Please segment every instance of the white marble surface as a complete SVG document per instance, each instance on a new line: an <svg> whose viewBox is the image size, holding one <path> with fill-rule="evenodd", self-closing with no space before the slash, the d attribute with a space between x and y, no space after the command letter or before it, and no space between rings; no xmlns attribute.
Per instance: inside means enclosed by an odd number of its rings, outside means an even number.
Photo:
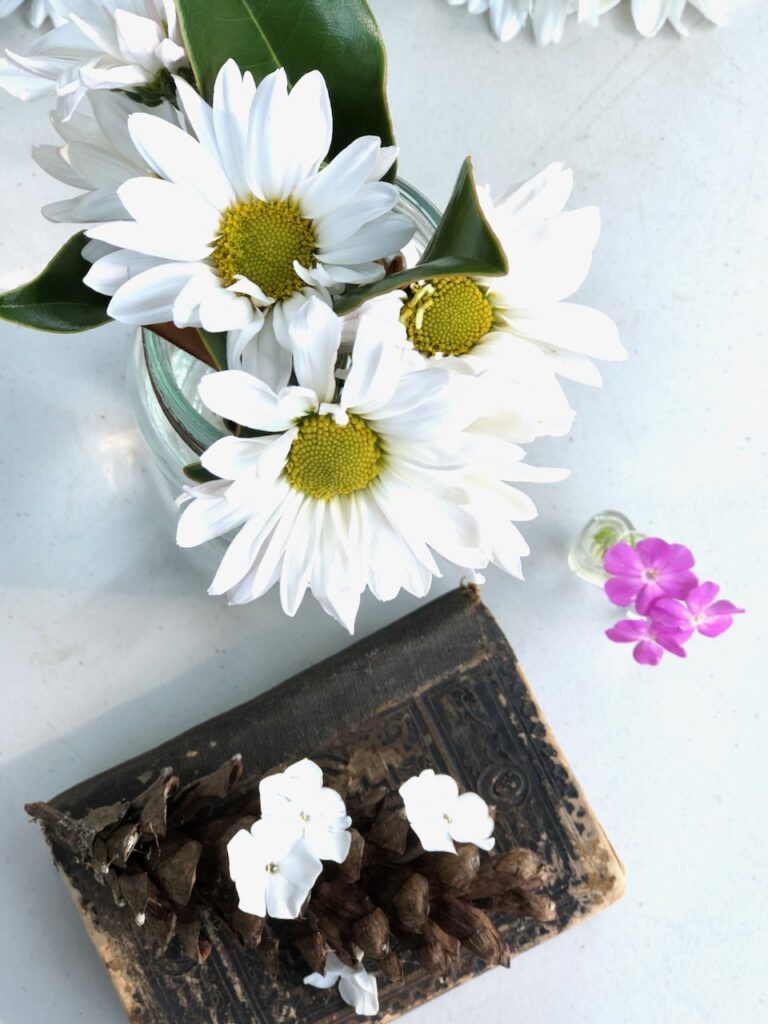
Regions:
<svg viewBox="0 0 768 1024"><path fill-rule="evenodd" d="M604 391L571 388L579 416L571 438L538 446L538 461L570 466L572 477L560 486L535 489L541 517L526 530L534 549L523 585L492 573L484 594L520 656L554 730L628 870L625 900L603 915L408 1018L416 1024L542 1020L548 1024L755 1023L765 1021L766 890L766 658L757 647L765 618L765 513L766 267L768 261L767 4L745 4L725 31L711 30L692 12L689 41L666 31L654 41L640 41L620 9L596 31L572 25L562 46L542 52L525 37L501 47L483 21L438 0L374 0L390 52L392 106L403 150L401 173L441 203L463 156L473 152L481 175L502 187L559 158L576 169L576 202L601 204L605 230L583 298L615 315L632 360L607 368ZM0 325L0 518L1 834L0 1021L4 1024L119 1024L122 1013L35 827L24 820L23 802L48 796L256 693L348 643L348 637L308 601L294 622L283 618L274 597L236 611L206 597L203 577L171 540L170 524L160 513L125 396L124 377L131 331L115 327L75 337L48 337ZM569 576L565 549L590 513L619 506L643 528L692 545L703 571L751 611L727 636L693 644L688 661L645 670L601 636L613 615L602 594ZM49 137L44 106L24 106L0 96L0 287L12 286L39 269L66 233L40 219L37 208L62 192L28 161L29 144ZM412 609L413 600L381 606L366 600L358 622L361 636ZM0 41L17 45L29 33L15 16L0 25ZM457 584L449 573L435 593Z"/></svg>

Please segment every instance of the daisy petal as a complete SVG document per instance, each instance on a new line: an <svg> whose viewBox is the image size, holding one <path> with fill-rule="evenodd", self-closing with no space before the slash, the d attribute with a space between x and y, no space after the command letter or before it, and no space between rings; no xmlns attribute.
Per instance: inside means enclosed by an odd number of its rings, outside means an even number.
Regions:
<svg viewBox="0 0 768 1024"><path fill-rule="evenodd" d="M601 359L612 360L625 359L627 354L620 342L618 328L612 319L598 310L574 303L562 302L536 311L529 316L514 317L514 331L543 344L553 345L568 351Z"/></svg>
<svg viewBox="0 0 768 1024"><path fill-rule="evenodd" d="M138 325L149 325L167 322L172 318L173 304L179 292L187 283L194 272L194 265L182 263L163 263L133 277L118 289L108 307L109 316L122 323Z"/></svg>
<svg viewBox="0 0 768 1024"><path fill-rule="evenodd" d="M201 399L212 412L246 427L268 431L287 430L292 421L282 413L278 395L263 382L243 371L229 370L211 374L202 378L198 387Z"/></svg>
<svg viewBox="0 0 768 1024"><path fill-rule="evenodd" d="M305 177L316 172L327 155L331 144L332 134L332 114L329 94L324 78L318 71L310 71L302 76L291 89L288 99L288 112L291 125L290 130L296 141L297 150L296 158L299 175Z"/></svg>
<svg viewBox="0 0 768 1024"><path fill-rule="evenodd" d="M332 402L335 392L335 363L341 337L341 322L332 308L315 295L302 303L299 313L293 315L288 328L296 378L300 385L314 391L320 402Z"/></svg>
<svg viewBox="0 0 768 1024"><path fill-rule="evenodd" d="M390 256L400 251L411 239L415 231L415 224L409 216L395 213L368 222L334 248L320 251L319 258L325 263L343 264L348 263L358 263Z"/></svg>
<svg viewBox="0 0 768 1024"><path fill-rule="evenodd" d="M378 159L380 147L380 139L370 136L358 138L343 150L325 167L312 177L303 182L298 191L298 195L304 215L312 219L319 219L337 209L353 197L366 182Z"/></svg>
<svg viewBox="0 0 768 1024"><path fill-rule="evenodd" d="M244 474L255 473L266 446L272 443L271 439L255 438L239 438L229 435L215 442L201 455L201 463L206 470L223 480L233 480Z"/></svg>
<svg viewBox="0 0 768 1024"><path fill-rule="evenodd" d="M235 335L232 340L234 352L241 351L242 369L258 378L277 393L288 384L292 370L292 360L290 351L280 344L275 335L272 318L268 315L257 337L254 336L252 325L244 330L242 340ZM238 365L236 359L228 360L230 366L234 368Z"/></svg>
<svg viewBox="0 0 768 1024"><path fill-rule="evenodd" d="M215 210L222 212L235 202L236 195L226 175L216 160L203 145L186 132L158 117L150 114L136 113L129 118L129 131L137 149L147 163L160 177L193 190Z"/></svg>

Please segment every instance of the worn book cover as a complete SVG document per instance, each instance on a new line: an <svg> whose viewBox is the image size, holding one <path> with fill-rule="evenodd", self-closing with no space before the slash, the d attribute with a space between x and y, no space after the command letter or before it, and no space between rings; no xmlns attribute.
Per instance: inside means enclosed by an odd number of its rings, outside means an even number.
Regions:
<svg viewBox="0 0 768 1024"><path fill-rule="evenodd" d="M498 849L528 847L548 866L547 893L557 909L551 922L500 914L494 919L514 955L616 901L624 889L622 867L541 714L507 640L472 588L449 594L266 693L50 800L53 810L80 819L90 811L130 799L170 766L186 783L206 775L235 755L241 755L245 782L306 756L320 763L327 776L352 768L358 789L395 791L404 780L428 767L454 776L464 790L476 791L495 808ZM116 907L112 892L85 867L53 826L43 823L54 857L131 1021L141 1024L338 1024L359 1019L333 990L320 991L302 984L308 968L294 947L281 948L276 974L229 929L212 927L212 949L205 963L199 964L175 941L159 956L125 910ZM388 1021L487 968L467 951L457 972L441 977L428 973L417 958L404 955L404 978L380 985L381 1021Z"/></svg>

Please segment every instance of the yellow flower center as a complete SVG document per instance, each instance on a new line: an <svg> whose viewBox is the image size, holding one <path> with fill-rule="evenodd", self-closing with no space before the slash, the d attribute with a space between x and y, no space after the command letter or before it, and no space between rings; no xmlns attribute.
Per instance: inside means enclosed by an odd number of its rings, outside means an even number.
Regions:
<svg viewBox="0 0 768 1024"><path fill-rule="evenodd" d="M409 288L410 298L403 308L400 318L414 347L424 354L430 356L438 354L460 356L470 351L492 328L494 316L493 306L482 289L468 276L436 278L428 282L421 282Z"/></svg>
<svg viewBox="0 0 768 1024"><path fill-rule="evenodd" d="M294 260L309 269L315 266L316 238L311 221L302 216L297 205L289 200L276 200L266 201L254 198L234 204L223 214L212 260L227 288L241 275L259 286L266 295L276 300L286 299L305 286L294 270Z"/></svg>
<svg viewBox="0 0 768 1024"><path fill-rule="evenodd" d="M332 416L315 414L307 417L300 423L298 435L291 445L286 466L286 476L293 487L313 498L326 501L336 496L349 494L365 488L379 475L382 464L381 444L377 435L361 418L350 414L347 425L338 425Z"/></svg>

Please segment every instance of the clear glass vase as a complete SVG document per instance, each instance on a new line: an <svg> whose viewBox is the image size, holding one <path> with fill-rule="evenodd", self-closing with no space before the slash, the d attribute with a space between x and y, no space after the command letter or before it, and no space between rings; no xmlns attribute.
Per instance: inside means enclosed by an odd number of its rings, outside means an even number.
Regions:
<svg viewBox="0 0 768 1024"><path fill-rule="evenodd" d="M187 480L183 472L184 466L198 459L200 454L223 434L223 423L203 406L197 395L198 384L203 375L211 372L209 367L148 329L139 331L128 369L128 386L136 421L148 449L162 501L175 521L178 515L175 502ZM410 266L418 262L439 222L440 214L433 204L406 182L397 180L400 198L396 209L411 216L416 226L414 238L404 251L405 263Z"/></svg>
<svg viewBox="0 0 768 1024"><path fill-rule="evenodd" d="M643 537L625 515L615 510L607 510L597 514L590 519L569 552L568 559L569 567L582 580L601 587L608 578L603 566L605 555L608 549L617 543L624 542L634 545Z"/></svg>

